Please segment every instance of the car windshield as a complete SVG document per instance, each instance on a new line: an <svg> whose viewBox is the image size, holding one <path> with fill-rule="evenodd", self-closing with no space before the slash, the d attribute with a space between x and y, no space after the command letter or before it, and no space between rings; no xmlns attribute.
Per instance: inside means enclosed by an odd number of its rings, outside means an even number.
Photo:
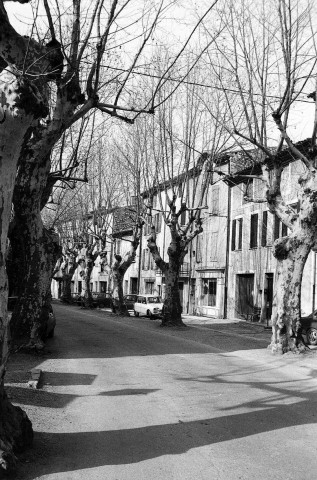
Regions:
<svg viewBox="0 0 317 480"><path fill-rule="evenodd" d="M149 297L148 299L148 303L162 303L161 297L156 296L154 297Z"/></svg>

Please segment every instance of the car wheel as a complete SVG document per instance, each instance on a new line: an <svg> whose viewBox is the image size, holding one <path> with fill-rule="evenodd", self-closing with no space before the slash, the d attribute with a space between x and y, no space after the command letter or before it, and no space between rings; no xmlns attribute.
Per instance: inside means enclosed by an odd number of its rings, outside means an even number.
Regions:
<svg viewBox="0 0 317 480"><path fill-rule="evenodd" d="M149 309L147 312L147 316L151 319L153 319L153 316L151 311Z"/></svg>
<svg viewBox="0 0 317 480"><path fill-rule="evenodd" d="M137 318L139 316L139 312L138 312L134 310L134 314Z"/></svg>
<svg viewBox="0 0 317 480"><path fill-rule="evenodd" d="M313 328L308 330L307 330L306 334L307 338L307 342L311 345L317 345L317 330Z"/></svg>

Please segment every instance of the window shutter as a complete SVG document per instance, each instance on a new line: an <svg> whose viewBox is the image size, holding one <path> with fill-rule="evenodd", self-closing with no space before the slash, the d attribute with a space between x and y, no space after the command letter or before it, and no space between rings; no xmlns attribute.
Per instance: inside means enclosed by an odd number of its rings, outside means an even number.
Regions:
<svg viewBox="0 0 317 480"><path fill-rule="evenodd" d="M251 215L250 234L250 248L255 248L257 247L258 227L258 214L253 214Z"/></svg>
<svg viewBox="0 0 317 480"><path fill-rule="evenodd" d="M268 212L266 211L263 212L262 223L261 241L261 246L266 246L267 244L267 226Z"/></svg>
<svg viewBox="0 0 317 480"><path fill-rule="evenodd" d="M243 230L243 218L239 218L238 221L239 228L238 233L238 249L241 250L242 248Z"/></svg>
<svg viewBox="0 0 317 480"><path fill-rule="evenodd" d="M274 218L274 240L278 239L280 235L280 220L279 218L275 213Z"/></svg>
<svg viewBox="0 0 317 480"><path fill-rule="evenodd" d="M283 222L282 224L282 237L287 236L288 234L288 228Z"/></svg>
<svg viewBox="0 0 317 480"><path fill-rule="evenodd" d="M236 248L236 220L233 220L232 223L232 230L231 245L231 249L233 252Z"/></svg>
<svg viewBox="0 0 317 480"><path fill-rule="evenodd" d="M162 214L160 213L158 213L158 223L157 232L159 233L161 232L162 224Z"/></svg>
<svg viewBox="0 0 317 480"><path fill-rule="evenodd" d="M219 185L212 187L212 213L214 214L218 214L219 212Z"/></svg>

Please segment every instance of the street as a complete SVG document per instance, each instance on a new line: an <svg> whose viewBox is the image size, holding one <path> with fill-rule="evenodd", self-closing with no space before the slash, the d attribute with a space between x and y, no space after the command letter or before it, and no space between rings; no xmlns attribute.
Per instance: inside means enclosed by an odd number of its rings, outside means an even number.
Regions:
<svg viewBox="0 0 317 480"><path fill-rule="evenodd" d="M22 464L17 480L49 480L164 480L168 479L215 480L314 480L317 474L316 377L316 358L312 353L304 356L290 355L275 358L266 348L269 342L269 334L260 329L250 334L247 328L222 324L203 326L190 325L186 330L162 329L159 321L141 317L121 318L99 310L84 310L54 303L57 321L55 338L47 343L48 354L37 360L36 367L43 370L43 383L40 390L28 389L25 383L11 380L9 366L8 391L13 401L25 409L32 421L35 432L34 448L22 455Z"/></svg>

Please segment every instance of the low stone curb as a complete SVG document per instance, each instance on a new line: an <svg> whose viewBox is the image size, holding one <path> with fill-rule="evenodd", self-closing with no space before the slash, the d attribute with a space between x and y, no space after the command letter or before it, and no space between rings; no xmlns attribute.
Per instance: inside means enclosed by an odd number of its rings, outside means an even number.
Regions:
<svg viewBox="0 0 317 480"><path fill-rule="evenodd" d="M28 385L30 388L37 389L39 388L40 381L42 373L42 371L43 370L34 368L30 371L31 375L31 379L28 381Z"/></svg>

